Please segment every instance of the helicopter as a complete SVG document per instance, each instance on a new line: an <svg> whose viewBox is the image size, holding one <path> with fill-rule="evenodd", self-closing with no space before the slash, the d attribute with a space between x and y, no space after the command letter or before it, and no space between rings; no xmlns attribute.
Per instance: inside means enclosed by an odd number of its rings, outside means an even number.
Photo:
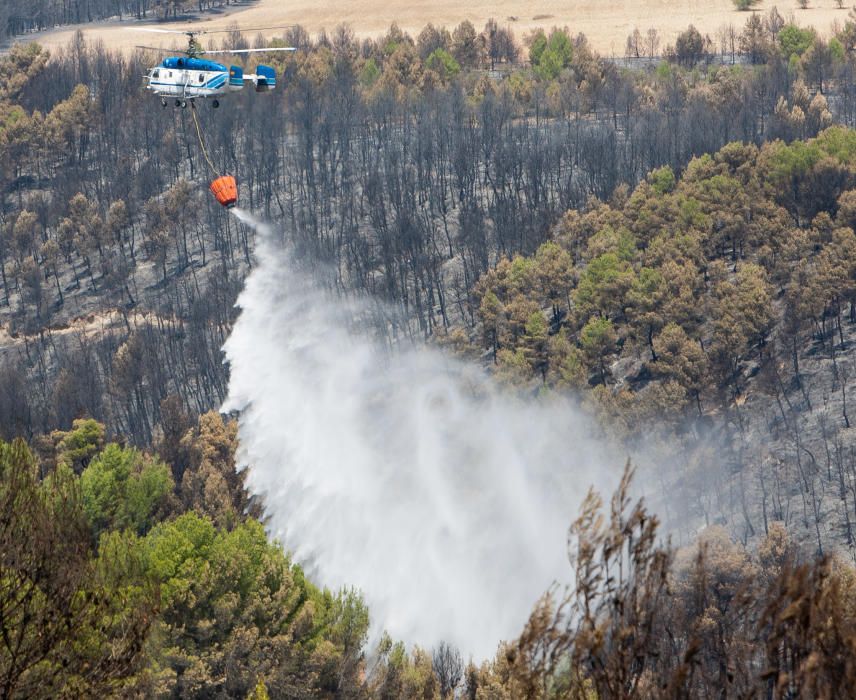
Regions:
<svg viewBox="0 0 856 700"><path fill-rule="evenodd" d="M141 31L156 33L183 34L189 38L188 47L182 52L184 56L171 56L163 59L159 65L152 67L144 77L147 81L146 88L160 96L163 108L167 106L167 98L174 98L176 107L187 108L188 102L193 106L196 98L212 98L212 108L219 108L219 98L242 89L246 82L251 82L257 92L266 92L276 88L276 72L272 67L259 64L254 74L245 74L240 66L233 65L229 66L204 58L204 56L218 54L233 54L266 53L276 51L295 51L295 47L280 47L256 49L230 49L206 51L196 37L203 34L232 32L232 30L213 31L199 30L176 30L152 28L140 28ZM142 49L164 51L155 47L137 46Z"/></svg>

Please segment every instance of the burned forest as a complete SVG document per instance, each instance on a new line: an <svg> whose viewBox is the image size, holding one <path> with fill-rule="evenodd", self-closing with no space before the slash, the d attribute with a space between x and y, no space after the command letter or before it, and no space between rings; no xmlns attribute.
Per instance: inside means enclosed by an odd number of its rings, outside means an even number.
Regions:
<svg viewBox="0 0 856 700"><path fill-rule="evenodd" d="M517 34L504 22L426 28L413 37L393 24L384 35L366 39L345 25L313 36L297 25L270 42L235 28L221 46L297 49L236 57L247 74L261 61L277 71L277 90L262 96L247 88L215 108L204 98L184 108L146 92L142 80L156 60L144 50L114 52L81 33L59 52L17 40L0 54L0 495L6 516L0 523L0 693L5 697L473 698L844 697L856 677L856 407L856 14L825 37L773 11L738 15L742 26L710 35L690 26L671 46L636 30L623 57L600 56L572 27ZM475 532L490 530L479 500L493 473L509 492L536 472L548 494L567 463L604 447L601 474L580 470L567 503L565 580L544 580L517 628L479 657L462 631L422 643L381 627L388 600L426 605L415 589L368 590L358 565L345 585L324 577L324 555L344 548L311 539L328 525L324 499L301 511L317 487L346 519L345 486L327 487L311 459L354 460L341 479L354 494L368 490L360 465L392 474L377 490L410 485L434 469L434 438L460 448L451 483L461 501L435 494L440 519L471 507ZM122 13L146 19L152 3L91 3L73 16L60 7L30 23L0 14L8 36ZM450 567L448 597L437 603L462 630L477 594L453 583L467 569ZM236 177L241 218L217 204L207 184L222 173ZM437 527L438 560L454 561L454 526ZM306 482L292 482L276 469L307 458ZM431 560L431 526L405 544ZM277 441L290 416L305 429L291 441ZM547 521L510 513L535 535ZM473 559L497 544L475 536ZM522 432L485 428L506 419ZM373 443L374 425L395 427ZM247 366L261 377L248 390Z"/></svg>

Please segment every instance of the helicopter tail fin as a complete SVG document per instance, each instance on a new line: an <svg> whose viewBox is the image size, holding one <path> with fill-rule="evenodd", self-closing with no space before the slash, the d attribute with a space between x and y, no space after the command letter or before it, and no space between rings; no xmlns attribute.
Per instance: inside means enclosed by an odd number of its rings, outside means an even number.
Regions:
<svg viewBox="0 0 856 700"><path fill-rule="evenodd" d="M271 67L263 65L259 65L256 69L256 74L254 82L256 91L261 92L269 91L274 89L276 85L276 75L275 70Z"/></svg>
<svg viewBox="0 0 856 700"><path fill-rule="evenodd" d="M266 92L274 89L276 85L276 71L271 67L263 65L258 65L254 74L245 74L241 77L245 81L252 81L257 92Z"/></svg>

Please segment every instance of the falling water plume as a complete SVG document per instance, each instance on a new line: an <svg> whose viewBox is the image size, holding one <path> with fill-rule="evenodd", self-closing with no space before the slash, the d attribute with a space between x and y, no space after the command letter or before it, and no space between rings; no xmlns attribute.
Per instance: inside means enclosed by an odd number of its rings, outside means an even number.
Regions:
<svg viewBox="0 0 856 700"><path fill-rule="evenodd" d="M264 498L271 530L320 583L335 589L351 585L361 589L369 606L374 634L385 628L395 638L429 647L444 639L480 659L493 654L499 641L517 636L537 599L554 581L570 579L566 550L567 529L588 486L607 490L623 460L594 439L595 428L570 399L557 397L523 398L497 388L482 369L425 346L385 351L355 321L367 310L364 301L336 297L277 243L270 227L238 208L230 212L257 231L256 266L239 298L241 313L224 348L231 370L229 393L223 411L240 411L240 463L248 466L247 487Z"/></svg>

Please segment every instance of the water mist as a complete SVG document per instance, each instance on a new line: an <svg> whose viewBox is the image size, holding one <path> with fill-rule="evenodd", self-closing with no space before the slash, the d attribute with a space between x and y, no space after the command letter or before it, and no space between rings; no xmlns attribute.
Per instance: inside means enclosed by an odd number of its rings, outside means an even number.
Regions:
<svg viewBox="0 0 856 700"><path fill-rule="evenodd" d="M384 351L355 321L367 310L363 302L332 296L314 274L303 271L266 228L245 211L231 211L257 230L257 264L237 302L242 311L224 348L232 369L225 411L240 410L240 463L248 466L247 487L264 498L271 531L322 586L360 588L369 606L374 635L385 628L394 638L429 648L444 639L480 660L494 654L498 642L518 635L536 601L552 582L572 579L566 553L566 531L588 486L608 491L624 461L595 441L593 426L569 399L522 399L497 389L482 370L425 347Z"/></svg>

